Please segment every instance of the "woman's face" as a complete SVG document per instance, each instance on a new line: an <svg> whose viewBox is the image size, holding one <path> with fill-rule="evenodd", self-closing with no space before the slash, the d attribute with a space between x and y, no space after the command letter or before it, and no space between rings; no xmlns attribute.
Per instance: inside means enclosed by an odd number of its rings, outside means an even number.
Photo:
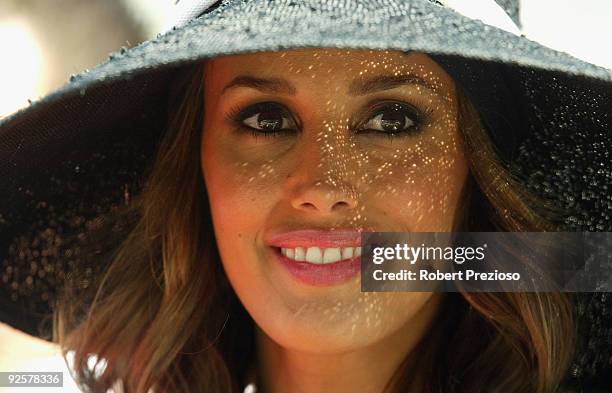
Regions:
<svg viewBox="0 0 612 393"><path fill-rule="evenodd" d="M215 234L224 269L234 289L251 316L267 336L283 347L312 352L337 352L360 348L401 334L405 339L423 330L437 308L439 295L420 292L360 292L359 258L350 258L346 248L357 245L360 230L382 232L451 232L468 171L458 132L456 95L452 78L427 55L389 51L309 49L219 57L205 64L205 120L201 150L201 162L213 220ZM290 251L288 257L282 255L282 246Z"/></svg>

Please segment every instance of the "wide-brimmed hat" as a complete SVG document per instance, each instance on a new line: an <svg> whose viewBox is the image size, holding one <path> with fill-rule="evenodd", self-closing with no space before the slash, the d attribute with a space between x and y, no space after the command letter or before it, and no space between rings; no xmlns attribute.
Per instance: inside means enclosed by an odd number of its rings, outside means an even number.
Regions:
<svg viewBox="0 0 612 393"><path fill-rule="evenodd" d="M135 47L112 53L106 62L71 78L68 84L0 122L0 320L26 332L49 339L48 320L58 288L72 271L79 270L93 276L105 267L84 260L74 239L84 236L88 226L113 206L125 204L141 189L142 178L168 121L167 107L180 90L186 73L205 59L223 55L300 48L358 48L425 52L438 62L463 88L477 109L502 161L520 174L528 189L568 211L562 224L569 231L610 231L612 227L611 166L612 72L551 49L520 35L517 0L452 0L332 0L228 1L191 1L179 26ZM582 294L576 307L580 324L580 349L571 370L574 379L603 378L612 367L612 304L607 293ZM122 228L117 228L101 244L108 248L122 240Z"/></svg>

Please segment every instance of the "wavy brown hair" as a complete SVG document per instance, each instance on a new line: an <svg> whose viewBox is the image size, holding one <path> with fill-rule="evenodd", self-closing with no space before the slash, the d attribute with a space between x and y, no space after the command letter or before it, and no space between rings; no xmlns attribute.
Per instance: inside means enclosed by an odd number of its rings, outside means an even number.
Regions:
<svg viewBox="0 0 612 393"><path fill-rule="evenodd" d="M84 391L103 392L120 382L124 392L147 393L152 387L155 392L238 392L254 353L254 322L239 302L224 273L214 238L207 197L200 166L200 142L203 119L203 67L198 66L189 74L182 98L171 110L172 116L143 190L124 210L109 214L103 226L90 236L93 241L108 232L109 224L129 218L129 236L110 239L121 244L106 256L110 264L89 295L76 294L73 285L66 285L64 300L55 308L54 341L59 342L77 381ZM409 392L413 373L417 372L426 379L426 392L454 392L553 393L559 385L571 359L575 333L570 299L563 293L448 293L430 332L406 359L389 382L386 391L392 393ZM459 122L470 173L463 194L465 204L456 220L458 231L546 231L555 230L553 209L527 192L516 177L499 162L476 111L459 90Z"/></svg>

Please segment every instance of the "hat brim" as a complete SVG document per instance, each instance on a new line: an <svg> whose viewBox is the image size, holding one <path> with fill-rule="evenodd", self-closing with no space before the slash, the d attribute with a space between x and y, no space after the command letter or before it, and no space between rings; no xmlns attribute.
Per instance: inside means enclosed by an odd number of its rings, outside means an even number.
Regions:
<svg viewBox="0 0 612 393"><path fill-rule="evenodd" d="M185 26L133 48L115 54L106 62L73 78L71 82L28 107L0 121L0 194L0 261L7 257L9 245L17 235L33 231L31 222L24 222L27 213L30 221L39 219L30 200L47 201L57 198L56 191L69 200L68 194L49 187L49 173L65 171L75 156L93 156L109 150L107 139L124 144L130 139L152 142L142 152L145 162L163 130L166 105L174 83L189 68L206 59L224 55L301 48L339 48L417 51L439 56L455 57L477 62L498 64L510 72L538 74L583 95L595 94L600 98L599 107L609 125L612 79L612 71L587 63L524 38L470 19L425 0L383 5L379 2L365 3L354 9L318 7L318 2L232 2L220 7ZM0 310L20 310L22 315L7 320L16 327L35 335L42 334L33 327L48 310L40 305L40 299L29 301L16 308L6 289L7 283L1 283ZM69 202L83 205L83 200L96 201L92 187L86 200L81 189L75 188ZM131 168L113 180L118 184L127 183ZM81 175L85 169L72 171L76 183ZM606 137L609 141L609 126L605 125Z"/></svg>

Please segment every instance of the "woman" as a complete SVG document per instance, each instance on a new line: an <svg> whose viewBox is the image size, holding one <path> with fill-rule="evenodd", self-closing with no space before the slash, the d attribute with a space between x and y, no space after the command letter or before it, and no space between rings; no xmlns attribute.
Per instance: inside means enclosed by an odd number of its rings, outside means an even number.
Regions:
<svg viewBox="0 0 612 393"><path fill-rule="evenodd" d="M571 388L567 374L574 355L575 330L572 298L563 293L502 293L360 292L358 275L359 235L362 231L417 232L483 231L548 231L568 227L576 217L598 224L598 208L557 206L553 195L569 196L570 184L535 186L556 170L540 153L567 152L568 143L558 135L562 123L535 131L552 111L540 111L536 120L525 109L549 105L556 89L590 93L589 113L602 113L611 78L600 69L585 67L583 85L559 71L564 63L542 49L555 72L533 72L528 58L519 66L453 57L449 47L404 41L403 51L392 50L393 33L363 35L364 25L408 28L405 17L413 21L411 38L438 17L483 34L491 28L424 0L403 4L271 3L227 3L207 13L198 21L118 58L94 77L77 78L64 98L5 122L6 135L13 135L30 121L51 136L44 145L68 153L65 170L52 169L51 187L28 185L36 209L26 220L27 203L9 220L33 223L32 236L22 235L7 253L12 264L45 241L41 256L61 260L72 275L56 311L55 340L73 354L77 379L94 391L104 391L121 380L125 391L240 391L245 385L260 392L553 392ZM313 29L322 35L314 46L303 33L300 45L281 31L283 27ZM226 47L241 44L232 56L214 56L201 50L220 38ZM591 116L559 106L564 122L587 124ZM142 65L165 50L182 68L158 59L155 73ZM88 140L66 143L76 130L87 130ZM363 40L360 45L343 45L348 25L352 38ZM540 82L562 77L564 82L542 90ZM440 25L432 42L453 36ZM270 36L287 49L269 52ZM499 41L510 40L508 34L495 29ZM87 364L94 353L102 369ZM147 173L143 191L139 193L141 172ZM605 200L605 193L588 196ZM346 46L378 49L339 49ZM11 156L25 170L29 166ZM509 106L521 94L521 101Z"/></svg>

